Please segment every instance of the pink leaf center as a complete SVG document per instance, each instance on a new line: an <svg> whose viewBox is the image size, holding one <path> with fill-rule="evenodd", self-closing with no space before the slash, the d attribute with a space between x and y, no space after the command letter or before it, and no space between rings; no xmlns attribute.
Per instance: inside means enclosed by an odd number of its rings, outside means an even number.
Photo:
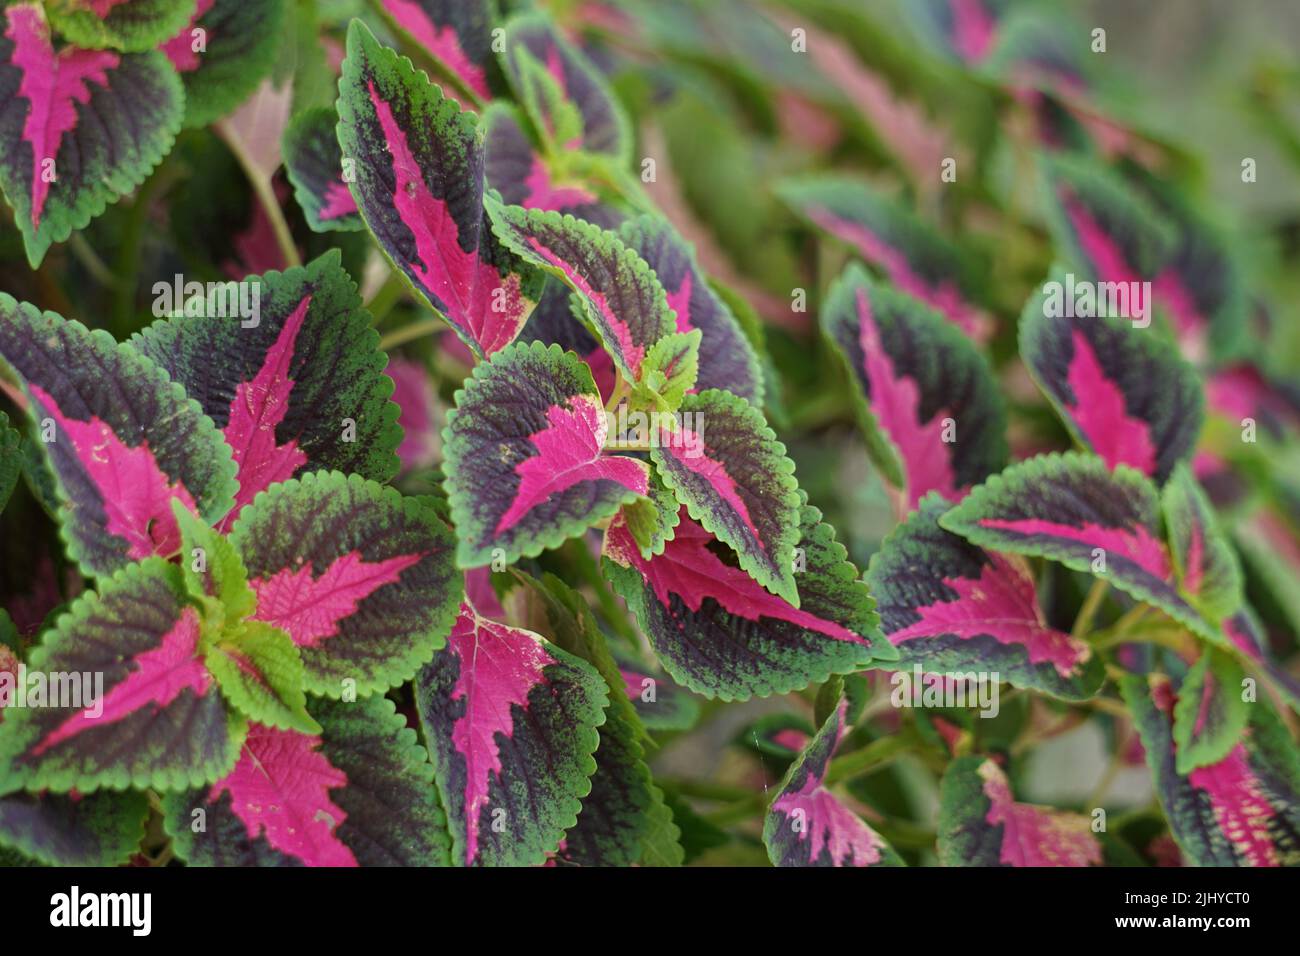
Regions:
<svg viewBox="0 0 1300 956"><path fill-rule="evenodd" d="M199 697L207 693L212 681L204 663L197 655L200 632L199 617L194 607L186 607L175 624L163 637L158 647L140 654L132 660L133 668L126 678L112 687L99 702L70 717L40 742L31 752L36 756L94 726L101 726L119 721L144 708L151 707L155 713L169 706L186 690ZM100 704L102 709L97 717L90 712Z"/></svg>
<svg viewBox="0 0 1300 956"><path fill-rule="evenodd" d="M526 709L530 690L544 682L544 668L555 661L532 634L480 618L468 605L463 605L449 639L448 649L460 660L460 671L450 699L466 701L464 713L455 722L452 732L452 745L464 756L466 766L465 799L466 834L465 861L468 866L478 857L479 817L488 800L491 775L500 773L502 768L496 735L510 739L514 732L512 706Z"/></svg>
<svg viewBox="0 0 1300 956"><path fill-rule="evenodd" d="M68 419L51 396L38 385L29 382L28 388L36 402L45 407L57 425L59 432L70 440L76 456L100 495L106 519L106 531L129 542L128 555L131 559L141 559L154 554L170 556L180 548L180 532L171 509L171 499L178 499L190 513L198 514L195 501L181 482L170 482L145 442L133 447L126 446L106 423L93 415L87 422Z"/></svg>
<svg viewBox="0 0 1300 956"><path fill-rule="evenodd" d="M964 639L986 635L1002 644L1024 646L1031 664L1050 662L1062 677L1070 677L1091 654L1087 645L1047 625L1037 601L1034 581L1025 564L992 553L991 563L982 566L979 579L957 577L944 579L944 584L958 593L953 601L941 600L916 609L921 619L888 637L896 645L908 640L952 634Z"/></svg>
<svg viewBox="0 0 1300 956"><path fill-rule="evenodd" d="M285 630L298 647L315 647L338 633L340 623L357 612L361 602L382 587L398 581L403 571L419 562L426 553L402 555L376 562L368 562L355 550L336 559L317 577L313 577L312 565L308 563L296 569L283 569L266 578L251 580L250 584L257 596L257 609L254 618Z"/></svg>
<svg viewBox="0 0 1300 956"><path fill-rule="evenodd" d="M1156 472L1157 454L1147 422L1128 415L1124 395L1117 383L1107 377L1086 335L1077 328L1072 331L1074 353L1068 371L1068 383L1076 401L1069 411L1090 445L1111 469L1122 463L1129 465L1149 476Z"/></svg>
<svg viewBox="0 0 1300 956"><path fill-rule="evenodd" d="M347 814L330 800L329 791L348 785L347 777L318 750L321 738L251 723L238 763L230 774L212 786L208 800L215 803L223 792L230 791L232 812L244 823L250 841L264 835L271 847L310 866L352 867L358 865L352 852L336 835L337 828L345 819Z"/></svg>
<svg viewBox="0 0 1300 956"><path fill-rule="evenodd" d="M121 60L116 53L67 47L56 54L51 43L48 25L38 5L21 4L9 8L7 37L15 43L11 61L22 73L16 96L28 100L29 106L20 139L32 148L31 221L33 228L39 227L51 180L48 173L58 174L56 159L63 136L74 129L77 123L75 104L88 104L91 95L90 82L108 88L107 71L116 67Z"/></svg>
<svg viewBox="0 0 1300 956"><path fill-rule="evenodd" d="M579 395L570 399L570 408L555 404L547 410L548 426L529 437L538 454L523 459L516 467L520 482L514 499L497 524L494 534L499 535L514 526L531 510L552 496L582 482L608 480L645 495L649 489L646 465L634 459L618 456L602 456L602 448L607 435L607 423L602 405L590 396Z"/></svg>
<svg viewBox="0 0 1300 956"><path fill-rule="evenodd" d="M293 440L283 445L277 444L275 432L287 413L294 380L288 377L297 336L306 318L311 300L309 294L297 306L286 321L275 341L264 357L262 366L252 380L239 383L230 407L230 415L223 433L238 467L239 488L233 509L218 526L220 530L228 530L243 507L273 483L289 479L309 459Z"/></svg>

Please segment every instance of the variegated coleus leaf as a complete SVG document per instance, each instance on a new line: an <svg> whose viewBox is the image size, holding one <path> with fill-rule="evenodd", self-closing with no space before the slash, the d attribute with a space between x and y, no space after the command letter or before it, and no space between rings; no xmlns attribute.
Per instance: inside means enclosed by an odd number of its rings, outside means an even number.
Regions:
<svg viewBox="0 0 1300 956"><path fill-rule="evenodd" d="M1183 679L1173 713L1172 735L1177 751L1175 765L1179 774L1187 774L1199 767L1215 764L1226 758L1236 745L1248 723L1251 703L1246 700L1244 671L1232 656L1214 647L1206 647Z"/></svg>
<svg viewBox="0 0 1300 956"><path fill-rule="evenodd" d="M556 645L590 663L605 681L608 698L604 722L598 729L600 740L596 753L596 770L591 779L591 791L583 798L577 824L566 832L556 860L584 866L620 866L637 864L663 866L681 865L683 857L678 830L661 791L654 783L646 758L648 737L631 700L623 694L624 676L583 597L549 573L540 580L527 579L544 610L548 631Z"/></svg>
<svg viewBox="0 0 1300 956"><path fill-rule="evenodd" d="M642 379L642 362L655 343L676 330L663 286L645 261L612 233L567 214L505 206L489 196L485 203L499 237L516 253L567 284L578 295L586 323L597 336L623 376L634 383Z"/></svg>
<svg viewBox="0 0 1300 956"><path fill-rule="evenodd" d="M939 518L952 506L934 493L893 533L872 559L865 578L877 602L884 633L898 649L900 670L919 665L925 672L939 674L994 673L1015 686L1043 691L1067 699L1085 699L1095 694L1104 676L1102 665L1086 643L1050 626L1038 601L1034 578L1023 558L987 551L940 527Z"/></svg>
<svg viewBox="0 0 1300 956"><path fill-rule="evenodd" d="M559 279L548 277L537 305L520 335L521 341L559 345L563 351L576 353L588 367L602 400L607 400L613 396L618 374L610 355L576 315L575 310L580 316L584 307L576 294Z"/></svg>
<svg viewBox="0 0 1300 956"><path fill-rule="evenodd" d="M1300 681L1276 660L1269 646L1268 637L1253 610L1244 604L1233 614L1224 620L1222 626L1224 634L1232 645L1252 662L1260 666L1283 695L1293 709L1300 711Z"/></svg>
<svg viewBox="0 0 1300 956"><path fill-rule="evenodd" d="M654 216L644 215L624 222L617 231L624 243L648 263L666 292L669 308L674 311L677 333L701 329L697 390L725 389L761 408L763 399L763 381L757 355L734 315L712 288L696 262L693 250L667 221Z"/></svg>
<svg viewBox="0 0 1300 956"><path fill-rule="evenodd" d="M1228 594L1237 591L1235 558L1214 524L1209 506L1184 466L1175 473L1162 498L1154 484L1133 469L1121 465L1112 470L1096 456L1072 452L1037 457L1010 467L972 492L965 501L939 518L940 526L985 549L1051 558L1072 569L1094 574L1140 600L1154 605L1207 639L1227 644L1219 626ZM1163 537L1168 526L1170 545Z"/></svg>
<svg viewBox="0 0 1300 956"><path fill-rule="evenodd" d="M361 215L385 254L419 294L448 321L476 356L491 355L514 340L536 301L541 286L535 276L519 272L519 262L498 243L484 213L484 147L473 113L465 113L408 60L380 44L363 24L355 20L349 29L338 102L338 135L343 161L355 163L355 178L348 183Z"/></svg>
<svg viewBox="0 0 1300 956"><path fill-rule="evenodd" d="M10 427L9 418L4 412L0 412L0 512L3 510L12 493L23 468L22 435L15 429Z"/></svg>
<svg viewBox="0 0 1300 956"><path fill-rule="evenodd" d="M303 110L295 115L286 129L283 140L283 154L286 173L295 190L295 196L309 226L317 232L360 230L364 227L354 198L344 178L342 155L336 132L337 116L334 110L327 107L316 107Z"/></svg>
<svg viewBox="0 0 1300 956"><path fill-rule="evenodd" d="M489 0L380 0L380 7L392 23L407 35L464 87L482 100L491 99L487 70L493 55L492 47L493 5Z"/></svg>
<svg viewBox="0 0 1300 956"><path fill-rule="evenodd" d="M1189 864L1201 866L1300 866L1300 762L1288 731L1263 698L1248 705L1249 724L1223 760L1183 773L1178 768L1178 745L1173 731L1179 699L1167 677L1156 673L1147 678L1129 675L1120 680L1120 690L1134 718L1159 797L1173 835Z"/></svg>
<svg viewBox="0 0 1300 956"><path fill-rule="evenodd" d="M1059 268L1026 305L1020 321L1019 349L1028 369L1079 442L1102 457L1109 466L1128 465L1163 484L1178 463L1191 457L1203 423L1204 395L1197 373L1180 357L1174 345L1152 329L1139 326L1130 318L1097 315L1090 309L1076 309L1072 280ZM1091 291L1095 284L1084 282L1078 289Z"/></svg>
<svg viewBox="0 0 1300 956"><path fill-rule="evenodd" d="M944 866L1001 866L1028 867L1101 865L1103 849L1092 831L1090 819L1083 815L1015 801L1006 774L991 757L977 755L958 758L949 764L941 782L938 839L939 858Z"/></svg>
<svg viewBox="0 0 1300 956"><path fill-rule="evenodd" d="M312 470L335 469L386 482L400 468L396 450L401 440L397 406L388 400L394 386L382 372L387 361L352 281L341 267L340 253L331 250L306 266L244 279L257 290L253 319L215 318L230 309L231 285L218 286L197 310L176 302L177 317L157 321L131 340L135 348L167 371L220 427L238 465L236 504L217 526L224 532L255 496L275 482Z"/></svg>
<svg viewBox="0 0 1300 956"><path fill-rule="evenodd" d="M51 244L63 241L140 183L170 149L182 117L184 98L180 82L160 53L125 53L68 46L55 50L42 6L34 2L12 4L0 10L0 170L0 189L11 207L32 268L39 266Z"/></svg>
<svg viewBox="0 0 1300 956"><path fill-rule="evenodd" d="M661 555L646 559L620 516L606 530L602 565L606 576L634 613L657 656L676 681L706 696L732 700L790 692L826 679L830 674L856 671L875 661L896 659L897 653L881 634L873 600L832 529L801 492L797 542L802 551L798 581L799 607L765 590L721 550L714 536L685 515Z"/></svg>
<svg viewBox="0 0 1300 956"><path fill-rule="evenodd" d="M852 377L861 420L872 456L911 511L928 492L936 491L951 500L959 500L969 488L1006 464L1006 417L1003 402L988 362L972 343L939 315L917 300L871 280L862 268L851 263L829 291L821 316L823 330L836 346Z"/></svg>
<svg viewBox="0 0 1300 956"><path fill-rule="evenodd" d="M1153 280L1153 296L1168 318L1183 354L1198 364L1241 357L1248 349L1250 306L1242 265L1227 232L1197 209L1172 184L1133 162L1126 167L1129 177L1173 227L1174 243L1167 265Z"/></svg>
<svg viewBox="0 0 1300 956"><path fill-rule="evenodd" d="M699 700L692 694L678 685L657 667L649 665L630 653L611 647L627 694L642 724L650 731L687 730L694 726L700 712Z"/></svg>
<svg viewBox="0 0 1300 956"><path fill-rule="evenodd" d="M956 247L898 202L887 199L859 181L839 178L820 177L812 179L791 180L778 185L778 193L788 205L816 226L853 247L864 260L883 273L895 287L929 305L970 336L981 337L986 333L987 320L981 310L971 302L965 265Z"/></svg>
<svg viewBox="0 0 1300 956"><path fill-rule="evenodd" d="M152 361L108 335L0 294L0 357L21 377L30 400L28 409L55 480L63 533L71 556L89 575L107 574L133 560L156 554L171 556L179 547L179 535L170 504L174 498L209 522L215 522L232 508L236 491L235 463L217 428L197 404Z"/></svg>
<svg viewBox="0 0 1300 956"><path fill-rule="evenodd" d="M452 839L454 865L536 865L558 849L565 832L576 824L582 800L590 791L598 740L597 726L605 720L606 683L590 664L564 651L534 633L486 620L467 604L462 606L447 647L422 669L415 681L416 701Z"/></svg>
<svg viewBox="0 0 1300 956"><path fill-rule="evenodd" d="M555 175L545 159L536 153L516 108L506 102L494 102L483 113L481 122L485 130L486 174L487 185L499 193L506 204L532 209L561 211L604 228L614 229L624 216L617 209L606 203L586 184Z"/></svg>
<svg viewBox="0 0 1300 956"><path fill-rule="evenodd" d="M765 815L763 839L770 861L777 867L843 867L900 866L904 863L884 839L827 787L826 779L831 759L844 732L847 701L841 701L815 736L789 768Z"/></svg>
<svg viewBox="0 0 1300 956"><path fill-rule="evenodd" d="M197 0L192 16L159 47L181 76L185 91L185 126L190 129L205 126L231 112L244 101L271 72L285 38L288 6L287 0Z"/></svg>
<svg viewBox="0 0 1300 956"><path fill-rule="evenodd" d="M916 23L924 37L933 45L949 56L971 66L982 63L993 51L997 45L1000 25L1012 4L1012 0L919 0L903 8Z"/></svg>
<svg viewBox="0 0 1300 956"><path fill-rule="evenodd" d="M794 465L759 410L740 397L715 389L685 397L680 406L681 423L675 433L663 432L650 450L657 474L703 528L735 551L741 568L765 588L797 607L801 602L793 565L800 524L800 494L794 474Z"/></svg>
<svg viewBox="0 0 1300 956"><path fill-rule="evenodd" d="M543 14L525 14L513 18L506 24L505 51L502 57L503 68L518 98L552 153L575 150L609 155L623 166L631 157L632 135L629 121L598 70L577 48L562 37L555 27Z"/></svg>
<svg viewBox="0 0 1300 956"><path fill-rule="evenodd" d="M194 11L195 0L49 0L44 4L51 23L57 33L71 43L90 49L110 48L130 52L148 51L173 34L184 24Z"/></svg>
<svg viewBox="0 0 1300 956"><path fill-rule="evenodd" d="M649 491L649 465L644 461L603 451L608 429L605 411L586 366L574 354L536 342L512 345L476 368L473 376L456 395L456 407L448 415L444 436L446 486L459 542L457 557L463 567L478 567L497 559L512 562L555 546L613 514L622 505Z"/></svg>
<svg viewBox="0 0 1300 956"><path fill-rule="evenodd" d="M404 496L358 475L320 471L274 485L243 512L229 535L245 565L257 601L253 618L286 632L302 653L305 690L332 698L383 691L408 679L444 644L463 594L463 578L454 565L453 536L430 499Z"/></svg>
<svg viewBox="0 0 1300 956"><path fill-rule="evenodd" d="M7 708L0 729L0 792L16 789L89 792L99 788L153 787L162 790L205 785L230 770L246 730L246 722L227 708L201 656L201 614L186 598L179 568L153 556L124 568L72 603L30 656L28 674L59 680L64 706L36 705L29 678L27 706Z"/></svg>
<svg viewBox="0 0 1300 956"><path fill-rule="evenodd" d="M0 798L0 852L6 849L16 852L25 859L52 866L103 867L123 865L136 852L145 833L145 824L149 811L147 796L139 791L116 792L103 790L88 794L13 794Z"/></svg>
<svg viewBox="0 0 1300 956"><path fill-rule="evenodd" d="M1154 307L1144 283L1154 280L1168 264L1174 249L1174 235L1167 220L1141 195L1110 170L1095 161L1068 154L1055 154L1042 157L1044 179L1048 202L1048 222L1057 250L1067 265L1081 271L1075 278L1103 284L1095 293L1114 291L1124 297L1116 299L1129 319L1149 323Z"/></svg>
<svg viewBox="0 0 1300 956"><path fill-rule="evenodd" d="M389 699L376 695L351 702L314 700L310 709L323 730L316 735L252 724L233 770L210 786L166 795L163 802L164 824L178 856L193 866L448 866L450 845L443 814L433 784L433 768L415 733Z"/></svg>

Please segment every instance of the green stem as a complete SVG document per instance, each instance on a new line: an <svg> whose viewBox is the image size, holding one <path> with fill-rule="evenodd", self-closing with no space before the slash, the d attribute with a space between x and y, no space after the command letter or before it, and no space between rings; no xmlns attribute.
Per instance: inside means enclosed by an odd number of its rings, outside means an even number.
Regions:
<svg viewBox="0 0 1300 956"><path fill-rule="evenodd" d="M763 793L752 793L746 798L715 811L703 815L704 819L718 827L725 827L735 823L745 821L766 810L770 795Z"/></svg>
<svg viewBox="0 0 1300 956"><path fill-rule="evenodd" d="M381 349L387 351L397 346L435 332L446 327L446 323L440 319L434 318L415 322L392 331L382 336L379 344Z"/></svg>
<svg viewBox="0 0 1300 956"><path fill-rule="evenodd" d="M592 588L602 615L611 628L632 647L639 647L640 643L637 631L628 622L628 616L610 589L599 568L583 540L577 539L568 542L565 547L568 557L572 560L572 565L584 581Z"/></svg>
<svg viewBox="0 0 1300 956"><path fill-rule="evenodd" d="M78 231L73 233L69 241L69 248L81 264L99 284L111 288L119 286L119 280L90 245L86 239L84 233Z"/></svg>
<svg viewBox="0 0 1300 956"><path fill-rule="evenodd" d="M237 136L225 122L217 122L216 128L240 164L260 206L270 222L277 244L288 268L302 265L298 250L280 204L275 195L270 177L257 169L252 159Z"/></svg>
<svg viewBox="0 0 1300 956"><path fill-rule="evenodd" d="M378 325L402 298L405 292L405 285L402 276L394 270L364 307L372 316L372 324Z"/></svg>
<svg viewBox="0 0 1300 956"><path fill-rule="evenodd" d="M668 778L661 781L664 788L672 790L684 796L711 801L730 803L752 799L756 792L748 788L684 778Z"/></svg>
<svg viewBox="0 0 1300 956"><path fill-rule="evenodd" d="M912 742L909 734L901 733L876 739L862 749L845 754L832 760L826 778L826 785L837 783L878 768L909 748Z"/></svg>
<svg viewBox="0 0 1300 956"><path fill-rule="evenodd" d="M1097 578L1085 598L1074 624L1072 631L1072 638L1081 639L1090 632L1097 612L1104 600L1109 587L1109 582L1103 578Z"/></svg>

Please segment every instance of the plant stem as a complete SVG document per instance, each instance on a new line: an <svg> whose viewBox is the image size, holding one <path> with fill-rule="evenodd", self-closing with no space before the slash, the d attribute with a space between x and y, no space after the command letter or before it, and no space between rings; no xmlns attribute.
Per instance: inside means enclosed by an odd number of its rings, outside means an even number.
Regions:
<svg viewBox="0 0 1300 956"><path fill-rule="evenodd" d="M1090 631L1097 612L1104 600L1109 587L1109 582L1103 578L1098 578L1094 582L1084 600L1072 629L1071 636L1077 640L1086 636Z"/></svg>
<svg viewBox="0 0 1300 956"><path fill-rule="evenodd" d="M729 803L752 799L756 792L750 789L736 786L686 778L669 778L662 780L663 786L684 796L717 802Z"/></svg>
<svg viewBox="0 0 1300 956"><path fill-rule="evenodd" d="M363 306L372 316L372 324L378 325L402 298L405 292L404 282L402 276L393 270L372 298Z"/></svg>
<svg viewBox="0 0 1300 956"><path fill-rule="evenodd" d="M826 776L826 785L837 783L876 769L891 760L900 753L908 749L912 742L909 734L901 733L876 739L862 749L845 754L832 760Z"/></svg>
<svg viewBox="0 0 1300 956"><path fill-rule="evenodd" d="M433 318L418 321L392 331L382 336L379 344L381 349L386 351L396 346L435 332L446 326L441 319Z"/></svg>
<svg viewBox="0 0 1300 956"><path fill-rule="evenodd" d="M602 615L611 628L632 647L639 647L640 643L637 631L628 623L627 614L619 605L591 554L583 540L576 539L568 542L565 549L583 580L592 588Z"/></svg>
<svg viewBox="0 0 1300 956"><path fill-rule="evenodd" d="M119 280L90 245L83 232L78 231L73 233L69 241L69 248L81 264L99 284L111 288L118 286Z"/></svg>
<svg viewBox="0 0 1300 956"><path fill-rule="evenodd" d="M282 209L274 193L270 176L261 174L237 136L229 129L224 121L218 121L216 128L237 159L256 197L272 228L277 244L287 267L294 267L303 264Z"/></svg>

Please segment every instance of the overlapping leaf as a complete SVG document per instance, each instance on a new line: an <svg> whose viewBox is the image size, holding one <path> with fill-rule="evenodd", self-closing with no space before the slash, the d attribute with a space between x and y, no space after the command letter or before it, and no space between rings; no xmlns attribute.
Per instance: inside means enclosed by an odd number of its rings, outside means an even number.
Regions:
<svg viewBox="0 0 1300 956"><path fill-rule="evenodd" d="M1218 627L1222 595L1232 589L1226 545L1212 524L1202 496L1187 486L1191 476L1176 477L1167 488L1162 506L1176 543L1173 550L1165 543L1161 518L1162 500L1153 483L1125 465L1111 471L1099 457L1077 453L1042 456L1017 464L980 486L961 504L939 518L941 526L986 549L1053 558L1070 568L1099 575L1129 594L1157 606L1209 640L1225 641Z"/></svg>
<svg viewBox="0 0 1300 956"><path fill-rule="evenodd" d="M689 332L698 328L702 333L699 355L698 390L725 389L761 408L763 395L763 380L755 351L728 307L710 286L695 260L693 250L666 220L646 215L625 221L617 231L623 242L649 264L665 291L669 306L675 314L676 332Z"/></svg>
<svg viewBox="0 0 1300 956"><path fill-rule="evenodd" d="M614 234L565 214L502 205L490 197L486 204L500 239L518 254L564 282L578 294L586 321L625 378L632 382L641 380L643 359L656 342L674 331L675 326L664 289L650 267Z"/></svg>
<svg viewBox="0 0 1300 956"><path fill-rule="evenodd" d="M822 866L900 866L903 862L881 836L826 787L826 778L831 758L844 731L847 702L842 701L786 773L765 817L763 839L772 864L783 867Z"/></svg>
<svg viewBox="0 0 1300 956"><path fill-rule="evenodd" d="M72 556L90 574L105 574L149 554L173 555L180 542L170 503L174 498L211 523L231 510L236 489L234 461L211 419L154 363L108 335L0 294L0 356L24 381L44 451L55 478L62 516L62 531Z"/></svg>
<svg viewBox="0 0 1300 956"><path fill-rule="evenodd" d="M1071 288L1060 270L1026 305L1020 323L1020 353L1031 373L1078 440L1103 458L1109 466L1126 464L1163 483L1179 462L1190 458L1202 427L1204 398L1196 372L1181 359L1174 347L1151 329L1136 327L1130 318L1091 315L1064 301Z"/></svg>
<svg viewBox="0 0 1300 956"><path fill-rule="evenodd" d="M22 451L22 436L18 431L10 426L9 418L4 412L0 412L0 512L3 510L11 495L22 471L23 456Z"/></svg>
<svg viewBox="0 0 1300 956"><path fill-rule="evenodd" d="M1128 186L1117 175L1092 160L1064 154L1044 157L1043 164L1049 209L1049 223L1059 254L1082 273L1078 278L1104 283L1121 283L1133 293L1128 298L1127 318L1150 319L1152 306L1141 283L1154 280L1169 263L1175 238L1166 219L1140 194Z"/></svg>
<svg viewBox="0 0 1300 956"><path fill-rule="evenodd" d="M883 273L895 287L934 308L968 335L983 335L986 318L970 300L966 267L954 246L900 204L884 198L856 180L825 178L786 181L777 191L788 204L815 225L853 247L865 261Z"/></svg>
<svg viewBox="0 0 1300 956"><path fill-rule="evenodd" d="M258 603L253 617L286 632L301 652L306 690L332 698L381 691L409 679L445 641L462 594L462 579L454 565L452 535L430 500L404 496L358 476L316 472L272 487L243 512L230 535L243 560Z"/></svg>
<svg viewBox="0 0 1300 956"><path fill-rule="evenodd" d="M794 548L799 535L800 501L793 463L758 409L743 399L720 389L686 396L680 407L681 424L675 433L663 432L650 451L658 475L686 507L691 518L736 552L740 566L761 585L798 607L800 598L793 571Z"/></svg>
<svg viewBox="0 0 1300 956"><path fill-rule="evenodd" d="M1180 700L1166 677L1156 674L1149 677L1127 676L1120 681L1120 689L1133 715L1170 829L1188 863L1201 866L1300 866L1300 764L1290 735L1263 699L1247 705L1250 722L1223 759L1185 772L1178 765L1186 763L1175 737Z"/></svg>
<svg viewBox="0 0 1300 956"><path fill-rule="evenodd" d="M585 56L565 39L543 15L525 14L511 19L506 27L503 66L519 100L553 151L578 149L591 153L607 154L624 165L630 157L632 138L628 120L597 70Z"/></svg>
<svg viewBox="0 0 1300 956"><path fill-rule="evenodd" d="M193 13L196 0L52 0L46 6L50 20L56 31L73 44L90 49L109 48L131 52L148 51L179 29Z"/></svg>
<svg viewBox="0 0 1300 956"><path fill-rule="evenodd" d="M16 789L89 792L99 788L155 787L162 790L207 784L230 770L245 732L245 721L228 711L200 655L200 614L185 601L179 568L150 557L102 580L98 591L85 594L72 604L31 655L30 670L58 677L61 706L36 706L29 696L27 707L7 708L0 730L0 791Z"/></svg>
<svg viewBox="0 0 1300 956"><path fill-rule="evenodd" d="M1036 689L1071 700L1093 696L1103 679L1101 663L1086 643L1048 625L1038 601L1034 579L1027 565L1017 557L987 551L942 528L939 519L951 506L937 495L931 495L892 533L872 559L865 578L878 603L884 633L898 649L900 670L920 665L925 672L938 674L993 673L1016 686Z"/></svg>
<svg viewBox="0 0 1300 956"><path fill-rule="evenodd" d="M863 269L851 264L829 292L820 320L827 336L835 343L853 378L869 449L891 483L903 493L908 511L932 490L956 501L972 486L1002 467L1007 458L1005 410L990 368L973 344L940 316L912 298L871 281Z"/></svg>
<svg viewBox="0 0 1300 956"><path fill-rule="evenodd" d="M323 729L318 736L252 724L235 768L211 787L167 795L164 801L164 823L179 857L196 866L424 866L449 864L449 847L445 817L437 801L428 755L391 701L377 695L352 702L314 700L310 708Z"/></svg>
<svg viewBox="0 0 1300 956"><path fill-rule="evenodd" d="M521 556L533 556L613 514L621 504L648 492L650 467L643 461L602 451L609 427L588 368L571 353L536 342L511 346L480 366L456 398L456 407L449 415L444 439L448 494L459 541L458 561L468 567L484 565L496 558L510 562Z"/></svg>
<svg viewBox="0 0 1300 956"><path fill-rule="evenodd" d="M342 155L336 132L337 114L329 107L316 107L301 111L292 118L284 134L283 153L286 172L295 189L295 196L310 227L318 232L339 231L352 231L364 228L355 200L344 178Z"/></svg>
<svg viewBox="0 0 1300 956"><path fill-rule="evenodd" d="M1212 647L1207 647L1184 678L1173 713L1172 735L1177 753L1175 765L1179 774L1188 774L1198 767L1213 765L1226 758L1236 745L1248 723L1250 706L1243 691L1244 673L1233 657Z"/></svg>
<svg viewBox="0 0 1300 956"><path fill-rule="evenodd" d="M583 598L557 578L548 574L541 582L531 581L540 599L556 645L591 663L605 681L608 699L604 723L599 728L600 742L590 792L583 798L577 824L566 832L558 859L574 864L587 866L654 865L680 865L683 856L671 810L665 805L662 792L654 784L646 759L647 734L630 699L623 694L624 677Z"/></svg>
<svg viewBox="0 0 1300 956"><path fill-rule="evenodd" d="M38 267L52 243L62 242L143 181L170 148L181 121L185 101L180 82L159 52L123 53L66 46L56 51L40 4L16 2L0 11L0 186L12 210L32 268Z"/></svg>
<svg viewBox="0 0 1300 956"><path fill-rule="evenodd" d="M454 865L536 865L558 850L564 834L576 824L582 800L590 791L598 733L607 701L605 681L590 664L556 647L535 633L482 619L471 607L464 604L447 646L416 677L416 700L452 839Z"/></svg>
<svg viewBox="0 0 1300 956"><path fill-rule="evenodd" d="M616 518L605 535L603 568L615 589L624 597L663 665L678 682L707 696L731 700L788 692L825 679L831 674L855 671L873 661L895 659L896 653L881 634L871 595L817 509L807 505L802 493L797 538L803 563L797 577L800 606L767 592L741 568L725 560L712 534L685 516L661 555L646 559L621 518Z"/></svg>
<svg viewBox="0 0 1300 956"><path fill-rule="evenodd" d="M1152 281L1155 301L1164 308L1184 354L1192 361L1221 360L1239 356L1246 350L1250 306L1242 265L1227 233L1197 210L1168 183L1134 164L1128 168L1132 178L1174 228L1175 244L1164 270Z"/></svg>
<svg viewBox="0 0 1300 956"><path fill-rule="evenodd" d="M232 315L232 285L218 285L196 309L186 302L183 315L154 323L131 341L135 348L163 368L221 429L239 467L235 509L219 525L226 531L243 508L267 486L310 470L336 469L383 481L396 475L399 465L395 452L401 440L397 406L388 401L393 385L383 373L386 360L353 284L341 266L338 251L331 251L304 267L243 280L254 318Z"/></svg>
<svg viewBox="0 0 1300 956"><path fill-rule="evenodd" d="M51 866L76 867L104 867L124 864L137 849L144 835L148 804L146 795L137 791L124 792L99 791L83 796L47 794L14 794L0 798L0 852L7 848L20 854L23 858Z"/></svg>
<svg viewBox="0 0 1300 956"><path fill-rule="evenodd" d="M644 727L651 731L687 730L694 726L700 712L699 701L694 695L679 686L657 668L648 665L630 654L612 648L627 695Z"/></svg>
<svg viewBox="0 0 1300 956"><path fill-rule="evenodd" d="M947 866L1001 866L1028 867L1101 865L1103 849L1091 829L1090 819L1082 815L1015 801L1005 773L990 756L969 756L956 759L946 769L941 785L938 842L940 861Z"/></svg>
<svg viewBox="0 0 1300 956"><path fill-rule="evenodd" d="M492 38L493 12L490 0L381 0L381 7L390 20L471 92L484 100L492 98L488 83L487 70L492 57Z"/></svg>
<svg viewBox="0 0 1300 956"><path fill-rule="evenodd" d="M605 228L615 228L623 216L613 207L600 201L599 197L584 184L556 178L543 158L536 153L515 107L505 102L494 102L485 111L481 120L485 129L486 177L488 186L497 191L506 203L532 209L562 211Z"/></svg>
<svg viewBox="0 0 1300 956"><path fill-rule="evenodd" d="M516 262L495 239L484 212L484 149L475 119L392 50L381 46L361 23L354 21L348 32L348 54L340 83L338 136L344 161L355 161L355 178L349 185L361 215L386 255L434 309L444 316L475 355L489 355L510 344L527 318L539 291L535 281L518 273Z"/></svg>
<svg viewBox="0 0 1300 956"><path fill-rule="evenodd" d="M204 126L229 113L247 99L272 70L284 40L288 5L284 0L197 0L194 12L186 25L159 46L180 75L185 91L185 127L192 128Z"/></svg>

